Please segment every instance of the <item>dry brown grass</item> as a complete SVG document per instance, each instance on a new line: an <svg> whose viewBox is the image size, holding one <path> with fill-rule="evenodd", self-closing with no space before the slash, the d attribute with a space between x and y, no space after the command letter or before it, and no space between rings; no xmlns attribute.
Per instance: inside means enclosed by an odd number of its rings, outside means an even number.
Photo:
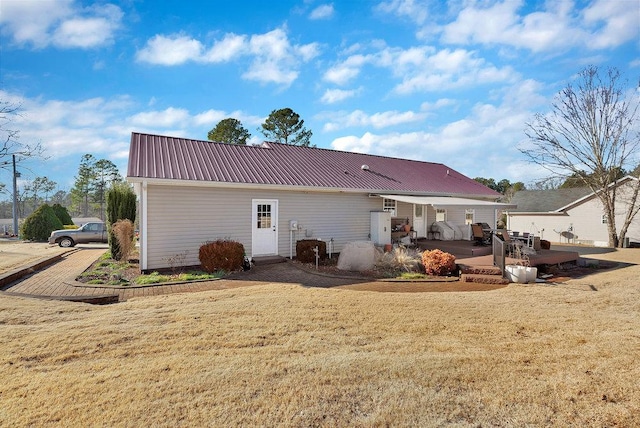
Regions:
<svg viewBox="0 0 640 428"><path fill-rule="evenodd" d="M640 426L640 283L640 266L632 266L553 286L512 286L489 292L461 293L381 293L334 289L310 289L288 284L262 284L255 287L138 299L103 307L0 296L0 426L233 426L237 425L332 426L410 425L429 426ZM640 251L616 253L628 262L639 262Z"/></svg>

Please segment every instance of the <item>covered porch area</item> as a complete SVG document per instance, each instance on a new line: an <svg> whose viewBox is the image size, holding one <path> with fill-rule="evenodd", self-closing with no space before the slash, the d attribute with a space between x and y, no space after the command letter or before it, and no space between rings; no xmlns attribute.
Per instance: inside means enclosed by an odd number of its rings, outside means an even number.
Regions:
<svg viewBox="0 0 640 428"><path fill-rule="evenodd" d="M515 205L497 202L492 200L449 196L424 196L389 194L373 195L383 198L384 210L392 213L392 230L393 232L396 218L402 225L409 224L419 242L425 239L446 241L465 240L473 239L471 225L477 223L487 223L492 229L496 225L501 210L517 207Z"/></svg>

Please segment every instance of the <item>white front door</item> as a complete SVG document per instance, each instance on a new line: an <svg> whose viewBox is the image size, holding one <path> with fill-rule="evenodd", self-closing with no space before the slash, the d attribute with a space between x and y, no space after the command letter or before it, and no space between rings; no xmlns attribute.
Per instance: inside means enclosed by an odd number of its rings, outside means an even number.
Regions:
<svg viewBox="0 0 640 428"><path fill-rule="evenodd" d="M413 227L417 237L426 237L426 233L425 210L425 206L416 204L414 207L414 216L413 223L414 221Z"/></svg>
<svg viewBox="0 0 640 428"><path fill-rule="evenodd" d="M253 199L252 204L252 256L277 255L277 243L278 200L263 200Z"/></svg>

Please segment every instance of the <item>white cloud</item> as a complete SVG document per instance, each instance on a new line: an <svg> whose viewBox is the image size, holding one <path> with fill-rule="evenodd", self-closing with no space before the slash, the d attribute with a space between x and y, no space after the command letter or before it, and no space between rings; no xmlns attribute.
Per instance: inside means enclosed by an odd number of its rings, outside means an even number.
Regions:
<svg viewBox="0 0 640 428"><path fill-rule="evenodd" d="M221 110L207 110L207 111L197 114L193 118L193 124L197 126L203 126L211 129L220 121L226 118L234 118L240 121L245 127L258 125L264 122L265 118L249 115L241 111L226 112Z"/></svg>
<svg viewBox="0 0 640 428"><path fill-rule="evenodd" d="M243 54L246 48L246 36L230 33L225 35L223 39L215 42L213 46L208 50L204 57L204 61L213 63L224 62L228 62Z"/></svg>
<svg viewBox="0 0 640 428"><path fill-rule="evenodd" d="M534 177L540 177L541 173L527 165L517 147L525 138L524 131L526 122L532 117L535 106L549 101L539 93L543 86L534 80L517 81L504 90L499 104L479 103L474 106L470 113L455 120L447 120L444 125L432 130L411 130L408 120L406 132L379 133L365 132L361 135L347 135L334 139L330 146L335 149L397 157L401 152L401 157L412 159L443 163L471 177L480 176L502 178L518 181L527 181ZM373 118L360 113L361 114L343 115L354 122L359 119L361 123L373 127ZM436 106L452 105L455 101L448 99L441 99L432 104L423 104L423 114L427 114L427 110L435 110ZM387 112L378 116L381 123L392 123L389 119L401 120L404 116L395 112ZM448 115L449 111L440 113ZM411 118L410 114L404 118Z"/></svg>
<svg viewBox="0 0 640 428"><path fill-rule="evenodd" d="M428 7L426 2L411 0L390 0L392 1L383 2L377 5L375 9L386 14L392 13L400 17L405 17L418 24L423 24L428 16Z"/></svg>
<svg viewBox="0 0 640 428"><path fill-rule="evenodd" d="M402 81L393 89L398 94L408 94L416 92L437 91L461 88L483 84L501 82L512 82L518 76L510 66L498 68L478 57L472 52L460 49L453 50L443 49L432 55L414 59L413 67L407 67L407 63L393 64L396 75L402 76Z"/></svg>
<svg viewBox="0 0 640 428"><path fill-rule="evenodd" d="M300 45L292 45L289 40L284 28L278 28L263 34L254 34L249 37L245 35L226 34L222 40L217 41L208 49L198 40L182 34L166 35L157 35L147 41L146 46L137 52L136 57L138 61L167 66L179 65L190 61L204 64L211 63L229 62L248 55L253 58L248 69L241 75L244 79L257 81L263 83L275 83L285 86L290 85L298 76L298 70L301 63L309 61L319 55L319 45L315 43Z"/></svg>
<svg viewBox="0 0 640 428"><path fill-rule="evenodd" d="M325 116L330 118L323 127L323 132L333 132L342 129L352 127L362 127L366 128L370 127L378 129L394 126L402 124L413 123L421 121L425 119L427 113L418 113L411 111L400 112L396 111L389 111L377 113L369 115L361 110L356 110L350 113L338 112L331 114Z"/></svg>
<svg viewBox="0 0 640 428"><path fill-rule="evenodd" d="M429 102L425 102L421 104L421 111L432 111L440 109L446 107L454 106L458 103L455 100L446 98L441 98L443 99L438 99L435 103Z"/></svg>
<svg viewBox="0 0 640 428"><path fill-rule="evenodd" d="M604 49L618 46L630 40L638 40L638 36L640 32L640 8L636 1L624 1L596 0L583 11L584 20L587 25L596 26L589 41L589 47L597 49Z"/></svg>
<svg viewBox="0 0 640 428"><path fill-rule="evenodd" d="M358 54L350 56L344 61L332 67L325 72L323 78L326 81L339 85L344 85L359 75L361 69L366 63L370 61L370 57Z"/></svg>
<svg viewBox="0 0 640 428"><path fill-rule="evenodd" d="M171 35L169 36L157 35L148 41L145 47L136 53L136 59L141 62L147 62L153 64L172 66L173 65L179 65L191 60L199 60L203 49L202 44L197 40L191 38L185 35Z"/></svg>
<svg viewBox="0 0 640 428"><path fill-rule="evenodd" d="M83 8L73 0L44 1L3 0L2 5L2 12L0 16L0 23L18 46L29 44L38 49L47 47L51 45L61 48L94 48L112 43L117 31L120 27L123 14L121 9L117 6L112 4Z"/></svg>
<svg viewBox="0 0 640 428"><path fill-rule="evenodd" d="M395 78L400 78L401 82L394 87L393 92L404 95L417 92L436 91L461 88L482 84L512 82L518 76L510 66L499 68L477 56L476 52L463 49L444 49L438 50L431 46L410 47L406 49L385 47L371 54L354 54L329 68L323 75L323 80L338 85L344 85L350 82L358 76L366 65L389 69Z"/></svg>
<svg viewBox="0 0 640 428"><path fill-rule="evenodd" d="M346 99L354 97L359 91L355 90L327 89L322 97L320 101L325 104L331 104L346 100Z"/></svg>
<svg viewBox="0 0 640 428"><path fill-rule="evenodd" d="M170 107L161 111L153 111L137 113L129 118L129 122L133 125L137 126L154 127L159 127L163 128L172 127L186 122L189 118L189 114L188 110L184 109Z"/></svg>
<svg viewBox="0 0 640 428"><path fill-rule="evenodd" d="M500 1L491 3L487 6L473 3L461 10L455 21L444 26L442 33L442 40L447 43L492 45L501 44L530 50L534 52L545 52L579 46L589 49L600 49L618 46L637 37L640 31L640 19L635 2L603 0L596 0L580 14L573 2L544 2L544 10L538 10L521 16L518 11L525 5L522 1ZM636 13L630 13L629 6L633 4Z"/></svg>
<svg viewBox="0 0 640 428"><path fill-rule="evenodd" d="M328 19L332 17L335 11L334 10L333 4L324 4L315 8L309 15L309 19L314 20Z"/></svg>

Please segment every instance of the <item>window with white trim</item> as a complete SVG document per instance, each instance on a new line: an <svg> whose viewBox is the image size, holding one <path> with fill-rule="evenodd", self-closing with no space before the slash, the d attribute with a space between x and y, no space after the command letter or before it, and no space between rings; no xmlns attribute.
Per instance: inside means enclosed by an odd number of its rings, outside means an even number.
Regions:
<svg viewBox="0 0 640 428"><path fill-rule="evenodd" d="M608 224L608 220L606 214L603 214L601 217L601 223L604 224Z"/></svg>
<svg viewBox="0 0 640 428"><path fill-rule="evenodd" d="M388 212L390 212L392 217L396 217L397 207L396 203L397 204L396 200L390 199L386 199L386 197L383 201L383 211Z"/></svg>
<svg viewBox="0 0 640 428"><path fill-rule="evenodd" d="M446 217L447 212L446 209L437 208L436 211L436 216L435 218L436 222L446 221Z"/></svg>
<svg viewBox="0 0 640 428"><path fill-rule="evenodd" d="M423 205L416 204L415 206L414 204L414 217L422 217L423 215Z"/></svg>
<svg viewBox="0 0 640 428"><path fill-rule="evenodd" d="M475 211L474 209L466 209L465 212L465 225L470 225L474 223Z"/></svg>

